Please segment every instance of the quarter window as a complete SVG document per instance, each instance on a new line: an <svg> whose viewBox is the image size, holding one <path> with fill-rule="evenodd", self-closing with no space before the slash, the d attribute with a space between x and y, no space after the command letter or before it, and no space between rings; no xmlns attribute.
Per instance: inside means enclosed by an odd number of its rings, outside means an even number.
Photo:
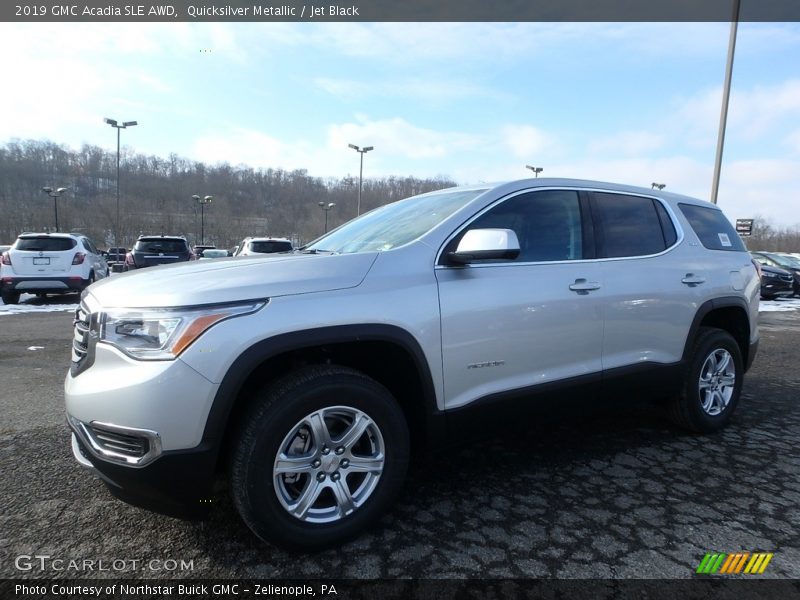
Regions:
<svg viewBox="0 0 800 600"><path fill-rule="evenodd" d="M598 221L597 234L600 257L605 258L653 255L663 251L674 243L677 238L674 228L665 210L653 199L637 196L609 193L594 193L593 213Z"/></svg>
<svg viewBox="0 0 800 600"><path fill-rule="evenodd" d="M681 203L679 207L702 243L705 248L714 250L737 251L745 251L745 246L731 224L719 209Z"/></svg>
<svg viewBox="0 0 800 600"><path fill-rule="evenodd" d="M513 230L517 235L520 245L520 254L515 262L533 262L574 260L583 258L583 243L579 197L577 192L569 190L545 190L518 195L503 202L475 220L467 229L501 228Z"/></svg>

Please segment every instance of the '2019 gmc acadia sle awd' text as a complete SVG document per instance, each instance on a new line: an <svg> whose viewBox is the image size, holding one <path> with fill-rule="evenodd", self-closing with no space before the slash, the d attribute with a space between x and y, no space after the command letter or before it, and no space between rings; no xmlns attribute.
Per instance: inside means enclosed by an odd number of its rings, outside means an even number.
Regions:
<svg viewBox="0 0 800 600"><path fill-rule="evenodd" d="M528 405L543 394L576 397L600 404L621 381L629 394L665 397L678 424L701 433L723 428L738 405L743 378L757 350L758 272L738 236L720 209L706 202L662 191L576 180L536 179L493 185L447 189L388 204L363 215L292 254L181 264L120 275L92 286L84 294L76 319L72 366L64 384L75 459L105 479L112 493L131 503L179 517L204 511L216 477L223 474L242 519L260 538L300 549L334 544L353 536L385 510L403 484L412 443L442 439L470 413Z"/></svg>

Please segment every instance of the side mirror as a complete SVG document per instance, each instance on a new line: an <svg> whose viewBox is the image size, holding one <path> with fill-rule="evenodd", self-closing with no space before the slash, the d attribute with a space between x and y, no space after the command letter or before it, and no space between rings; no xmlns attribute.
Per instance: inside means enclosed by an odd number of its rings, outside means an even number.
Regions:
<svg viewBox="0 0 800 600"><path fill-rule="evenodd" d="M519 242L515 232L509 229L474 229L466 232L460 241L455 251L447 254L451 263L463 265L482 260L513 260L520 254Z"/></svg>

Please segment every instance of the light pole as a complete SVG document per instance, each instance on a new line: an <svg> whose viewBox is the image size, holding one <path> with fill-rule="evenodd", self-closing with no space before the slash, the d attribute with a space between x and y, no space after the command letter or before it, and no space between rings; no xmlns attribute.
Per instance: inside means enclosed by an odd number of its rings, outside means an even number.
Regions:
<svg viewBox="0 0 800 600"><path fill-rule="evenodd" d="M55 189L48 187L43 187L42 190L43 191L53 198L54 202L55 226L55 231L58 232L59 230L58 218L57 201L61 194L69 188L62 187Z"/></svg>
<svg viewBox="0 0 800 600"><path fill-rule="evenodd" d="M336 206L336 204L331 202L326 204L325 202L318 202L318 204L325 212L325 234L328 230L328 213L332 208Z"/></svg>
<svg viewBox="0 0 800 600"><path fill-rule="evenodd" d="M535 167L530 165L526 165L526 168L529 169L534 172L535 176L535 178L538 178L538 174L542 172L544 168L540 167Z"/></svg>
<svg viewBox="0 0 800 600"><path fill-rule="evenodd" d="M120 130L124 128L135 126L138 124L137 121L132 121L124 122L120 125L115 119L105 118L104 122L117 129L117 164L116 168L117 172L116 183L116 215L114 235L114 240L115 246L118 246L118 236L120 216Z"/></svg>
<svg viewBox="0 0 800 600"><path fill-rule="evenodd" d="M666 187L666 184L653 182L651 185L651 189L655 189L662 190Z"/></svg>
<svg viewBox="0 0 800 600"><path fill-rule="evenodd" d="M352 144L348 144L348 147L353 149L357 151L360 155L360 164L359 187L358 191L357 212L357 216L360 215L360 210L362 190L363 176L363 162L364 154L374 149L373 145L361 148L359 146Z"/></svg>
<svg viewBox="0 0 800 600"><path fill-rule="evenodd" d="M213 201L213 196L207 195L203 197L197 195L193 195L192 198L200 203L201 211L201 244L204 244L204 208L205 204L209 204Z"/></svg>
<svg viewBox="0 0 800 600"><path fill-rule="evenodd" d="M710 199L713 204L717 204L722 158L726 128L733 65L736 41L740 8L740 0L733 0L733 11L730 32L723 93L714 170L712 182L711 198Z"/></svg>

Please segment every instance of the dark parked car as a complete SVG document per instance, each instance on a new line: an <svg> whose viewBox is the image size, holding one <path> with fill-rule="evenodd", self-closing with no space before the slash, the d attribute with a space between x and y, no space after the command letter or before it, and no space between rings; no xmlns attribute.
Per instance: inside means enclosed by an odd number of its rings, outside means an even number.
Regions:
<svg viewBox="0 0 800 600"><path fill-rule="evenodd" d="M140 236L133 248L127 255L125 261L126 270L141 268L162 264L169 264L188 261L195 258L185 238L181 236Z"/></svg>
<svg viewBox="0 0 800 600"><path fill-rule="evenodd" d="M110 247L105 254L105 258L110 268L114 272L119 272L123 271L128 251L128 249L123 247Z"/></svg>
<svg viewBox="0 0 800 600"><path fill-rule="evenodd" d="M793 277L793 287L792 291L794 295L800 295L800 260L792 256L780 253L758 251L756 252L750 252L752 256L763 265L785 270Z"/></svg>
<svg viewBox="0 0 800 600"><path fill-rule="evenodd" d="M773 299L779 296L793 296L793 274L786 270L764 264L761 267L762 274L761 281L761 297L764 299Z"/></svg>
<svg viewBox="0 0 800 600"><path fill-rule="evenodd" d="M126 256L128 252L128 249L123 247L110 247L106 253L106 258L109 263L120 262L124 262Z"/></svg>

